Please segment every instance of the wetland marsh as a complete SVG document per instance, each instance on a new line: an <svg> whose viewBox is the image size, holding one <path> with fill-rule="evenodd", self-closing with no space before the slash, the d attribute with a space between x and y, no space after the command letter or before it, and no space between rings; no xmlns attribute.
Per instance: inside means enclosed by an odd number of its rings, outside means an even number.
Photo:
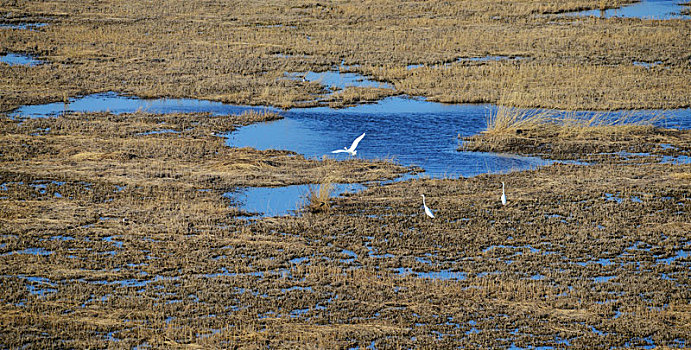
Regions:
<svg viewBox="0 0 691 350"><path fill-rule="evenodd" d="M683 17L610 17L606 11L658 2L614 1L369 1L183 2L170 0L153 7L147 2L0 2L0 54L37 61L0 65L0 348L491 348L528 349L579 348L687 348L691 339L691 221L691 166L689 21ZM347 145L365 131L356 157L329 152ZM429 219L422 210L421 193L437 218ZM603 10L603 14L573 16L572 12ZM503 127L496 117L519 115ZM505 182L507 205L498 200Z"/></svg>

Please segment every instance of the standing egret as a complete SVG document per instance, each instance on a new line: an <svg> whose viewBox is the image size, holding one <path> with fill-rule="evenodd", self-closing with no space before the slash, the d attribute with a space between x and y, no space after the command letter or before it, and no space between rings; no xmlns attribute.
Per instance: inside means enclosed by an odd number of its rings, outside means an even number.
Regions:
<svg viewBox="0 0 691 350"><path fill-rule="evenodd" d="M364 132L362 135L355 139L349 148L344 147L344 149L340 150L335 150L330 153L335 153L346 152L350 154L351 156L355 156L357 153L356 148L359 142L364 138L365 134Z"/></svg>
<svg viewBox="0 0 691 350"><path fill-rule="evenodd" d="M506 205L507 202L505 192L505 185L503 181L502 184L502 192L501 199L502 205Z"/></svg>
<svg viewBox="0 0 691 350"><path fill-rule="evenodd" d="M423 193L422 195L423 203L424 211L425 209L425 214L431 218L433 218L435 217L431 210L427 206L425 202L425 197Z"/></svg>

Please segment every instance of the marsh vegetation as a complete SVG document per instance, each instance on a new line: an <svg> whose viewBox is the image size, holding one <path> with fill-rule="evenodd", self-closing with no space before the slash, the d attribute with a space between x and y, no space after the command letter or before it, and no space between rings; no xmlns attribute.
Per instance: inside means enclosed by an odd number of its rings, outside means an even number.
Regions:
<svg viewBox="0 0 691 350"><path fill-rule="evenodd" d="M0 52L30 53L46 63L32 67L0 65L1 110L9 110L28 103L60 101L65 91L70 97L109 90L144 97L190 97L233 103L291 107L327 93L320 83L280 78L291 72L322 72L343 67L392 84L398 93L420 96L443 102L496 102L503 98L514 106L583 109L640 108L674 108L691 106L687 91L691 22L682 19L658 20L561 16L557 14L586 9L611 8L633 1L458 1L405 2L386 0L360 2L336 1L325 3L285 1L257 3L210 1L185 4L172 0L153 6L143 1L107 1L94 5L83 2L23 1L1 3L0 12L4 23L49 23L32 30L9 28L0 30ZM529 60L457 61L460 57L521 56ZM653 70L634 66L634 62L663 62ZM382 93L365 90L365 99ZM342 97L352 102L355 90ZM425 65L413 70L405 68L414 64Z"/></svg>
<svg viewBox="0 0 691 350"><path fill-rule="evenodd" d="M227 148L213 133L274 115L211 116L134 114L124 115L96 114L2 122L1 255L3 288L2 341L10 346L131 347L139 345L221 347L268 345L283 348L311 344L323 347L377 346L560 346L567 344L576 347L686 345L689 316L689 164L661 164L647 157L633 162L617 158L589 165L562 164L506 175L482 175L471 178L412 180L371 187L361 192L329 198L329 181L347 181L350 175L387 177L400 169L370 161L308 161L285 152ZM309 210L300 215L247 221L223 193L229 187L245 184L267 184L309 181L301 177L333 178L314 191ZM420 194L425 193L438 218L431 222L421 211ZM508 206L499 203L502 180L507 184ZM163 128L178 132L144 133ZM683 143L672 143L682 151L689 151Z"/></svg>
<svg viewBox="0 0 691 350"><path fill-rule="evenodd" d="M691 21L565 16L572 11L611 9L635 1L339 1L205 2L81 1L16 1L0 2L0 54L23 53L41 61L35 65L0 64L0 202L0 345L10 348L423 348L456 347L479 348L685 348L691 344L691 260L690 253L691 131L664 127L656 113L593 114L513 107L609 110L613 108L689 108ZM427 166L415 169L374 152L377 143L364 139L356 158L321 157L331 144L308 151L236 146L227 140L247 129L300 118L328 120L357 135L362 131L348 123L377 125L375 118L386 118L399 129L367 130L368 138L435 132L452 135L451 149L508 153L571 161L526 170L464 177ZM358 117L357 108L317 116L311 112L215 105L210 113L171 111L165 101L160 111L124 109L106 95L112 110L78 112L78 100L110 91L140 97L194 98L258 106L339 108L387 98L404 110L419 108L418 114L395 114L386 103L363 106L387 112ZM272 188L310 185L302 209L292 215L271 216L243 209L240 194L250 188ZM452 119L475 114L444 115L441 106L428 101L500 103L472 128L451 131ZM363 74L378 84L363 86L328 84L335 69L356 80ZM19 106L55 102L41 108L55 112L40 117ZM360 190L339 195L338 184L367 184ZM422 210L421 193L437 217L431 221ZM405 94L428 98L424 104L411 103ZM503 181L506 185L507 205L500 202ZM399 137L414 153L413 140ZM337 139L310 135L322 143Z"/></svg>

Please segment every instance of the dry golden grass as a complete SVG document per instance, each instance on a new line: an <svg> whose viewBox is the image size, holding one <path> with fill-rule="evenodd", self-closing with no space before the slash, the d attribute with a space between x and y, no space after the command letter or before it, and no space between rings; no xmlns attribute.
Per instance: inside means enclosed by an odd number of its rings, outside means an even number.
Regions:
<svg viewBox="0 0 691 350"><path fill-rule="evenodd" d="M688 334L688 258L675 258L679 248L689 244L688 182L689 165L644 163L631 165L558 165L527 172L441 180L416 180L377 186L347 196L329 198L328 191L332 164L318 164L324 184L313 195L330 204L329 214L247 221L221 194L231 181L225 172L210 180L198 174L220 161L240 165L245 173L264 166L265 171L293 173L292 181L298 182L306 162L281 163L281 153L238 150L223 154L214 145L219 141L208 134L242 122L240 116L158 115L136 113L127 115L91 114L1 123L4 149L0 174L0 276L3 304L0 316L0 343L8 346L93 348L138 346L207 348L256 347L258 343L277 348L319 347L324 348L375 347L453 347L560 346L566 339L574 348L623 347L649 337L657 346L672 346ZM120 178L105 171L119 163L90 153L124 153L114 145L126 145L137 140L140 150L130 149L117 172L142 172ZM430 222L421 211L418 193L425 193L435 204L438 218ZM180 134L138 135L162 124ZM501 181L506 182L509 206L500 206ZM145 156L151 169L134 167L131 161ZM349 172L357 163L352 160L336 164ZM93 150L92 137L111 145ZM40 170L52 162L62 164L62 169ZM236 184L255 185L257 180L249 176ZM444 279L447 272L463 277ZM592 328L608 332L600 337ZM213 152L201 152L197 144ZM69 157L82 154L79 162Z"/></svg>
<svg viewBox="0 0 691 350"><path fill-rule="evenodd" d="M490 135L500 135L510 133L514 133L518 130L525 129L539 128L552 121L555 116L556 112L545 110L529 110L507 107L499 106L496 110L492 111L487 118L487 128L483 133Z"/></svg>
<svg viewBox="0 0 691 350"><path fill-rule="evenodd" d="M344 63L350 69L393 84L397 93L425 96L441 102L498 102L502 96L512 96L511 106L583 109L691 107L687 88L690 82L686 47L691 46L689 21L671 20L608 19L567 17L555 14L581 9L617 6L625 1L456 1L405 2L382 0L357 3L338 1L321 4L280 0L272 3L229 3L219 0L191 4L170 0L153 7L147 2L131 1L126 4L111 0L94 4L82 2L22 1L0 4L0 11L9 21L46 21L50 24L37 30L0 30L0 52L26 52L37 56L47 63L31 67L0 65L0 110L6 111L23 104L62 100L65 92L70 96L111 90L143 97L189 97L247 104L270 104L282 107L312 104L326 94L319 84L286 79L283 73L332 70ZM488 62L453 62L461 57L483 57L489 55L521 56L526 59ZM664 64L650 69L632 65L632 61L659 62ZM363 98L378 98L393 93L371 92ZM428 65L414 70L405 69L408 64ZM359 93L348 97L346 105L363 94Z"/></svg>
<svg viewBox="0 0 691 350"><path fill-rule="evenodd" d="M328 212L331 207L331 197L334 191L334 185L331 181L327 180L322 180L318 186L314 188L310 187L309 191L307 195L307 200L305 206L308 211L312 213Z"/></svg>
<svg viewBox="0 0 691 350"><path fill-rule="evenodd" d="M241 125L280 118L279 114L250 112L235 116L211 116L207 114L182 114L160 115L138 112L133 114L113 115L108 113L74 114L56 118L37 118L11 122L6 118L0 139L3 144L3 152L0 156L0 164L7 170L17 170L47 177L75 172L86 180L96 177L120 184L146 183L152 185L163 185L179 182L188 186L214 188L231 188L237 186L276 186L311 183L326 174L343 183L352 182L353 174L372 180L391 178L405 169L384 161L372 162L353 160L344 163L329 159L322 161L307 160L288 151L262 151L246 148L231 148L226 146L222 137L216 135L231 131ZM161 130L171 130L176 133L145 134Z"/></svg>
<svg viewBox="0 0 691 350"><path fill-rule="evenodd" d="M326 192L314 194L330 204L329 214L247 221L223 193L238 187L307 183L330 176L328 183L391 178L405 169L386 162L307 160L290 152L227 148L216 134L249 123L281 116L264 114L214 117L196 114L155 115L141 112L123 115L85 114L22 121L0 118L0 343L9 348L104 348L108 347L271 348L452 348L563 347L566 341L574 348L674 347L689 342L689 259L677 255L689 245L689 164L658 164L652 159L601 162L589 166L561 164L526 172L440 180L416 180L376 186L356 194L328 199ZM509 106L583 108L688 107L689 21L560 18L546 14L616 5L617 1L363 1L185 2L101 1L18 1L0 3L0 12L7 21L48 21L52 24L35 31L0 30L0 51L31 52L48 63L33 67L0 65L0 110L94 92L114 90L135 95L207 98L226 102L280 105L309 104L325 92L319 85L282 78L285 71L328 70L342 63L395 85L398 93L419 94L441 101L503 101ZM641 151L657 154L690 155L690 133L639 126L602 126L588 119L577 128L543 127L514 129L481 146L519 153L580 157L591 152ZM529 59L509 62L451 62L460 57L482 57L486 55L518 55ZM420 208L419 193L425 193L439 212L435 221L427 220ZM355 101L363 95L388 96L386 91L343 90L344 101ZM630 65L632 61L664 61L663 67L647 69ZM499 203L502 180L507 184L508 207ZM167 128L179 133L140 134ZM419 63L428 66L408 71L406 65Z"/></svg>
<svg viewBox="0 0 691 350"><path fill-rule="evenodd" d="M572 112L560 112L537 110L529 110L500 106L488 116L487 129L479 134L465 138L459 150L525 154L542 156L546 158L599 161L612 161L610 154L621 152L644 154L655 156L683 155L688 156L691 152L691 132L684 130L663 129L652 125L665 116L660 114L639 114L629 113L611 114L598 112L582 115Z"/></svg>

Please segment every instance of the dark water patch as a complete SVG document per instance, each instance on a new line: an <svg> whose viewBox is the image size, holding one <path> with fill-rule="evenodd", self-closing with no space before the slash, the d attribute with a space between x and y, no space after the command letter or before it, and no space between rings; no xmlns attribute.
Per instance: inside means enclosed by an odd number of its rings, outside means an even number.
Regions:
<svg viewBox="0 0 691 350"><path fill-rule="evenodd" d="M614 201L618 203L622 203L624 200L624 199L614 194L609 193L605 193L604 195L604 199L607 201Z"/></svg>
<svg viewBox="0 0 691 350"><path fill-rule="evenodd" d="M378 253L374 247L372 245L372 241L374 240L374 236L365 236L364 238L368 240L365 243L365 247L368 251L368 257L371 258L377 259L386 258L393 258L396 256L395 255L388 253L383 253L385 254ZM384 242L388 241L385 238Z"/></svg>
<svg viewBox="0 0 691 350"><path fill-rule="evenodd" d="M46 256L54 253L51 251L46 250L43 248L26 248L26 249L15 251L8 252L3 254L0 254L0 256L5 256L17 254L23 254L41 256Z"/></svg>
<svg viewBox="0 0 691 350"><path fill-rule="evenodd" d="M597 283L604 283L608 282L612 279L616 277L617 276L598 276L593 278L593 281Z"/></svg>
<svg viewBox="0 0 691 350"><path fill-rule="evenodd" d="M245 276L250 276L263 278L264 276L264 272L258 271L254 272L240 273L234 272L230 272L226 267L222 267L219 272L216 273L204 274L201 276L208 278L226 277Z"/></svg>
<svg viewBox="0 0 691 350"><path fill-rule="evenodd" d="M112 294L108 294L98 297L93 294L91 294L88 300L87 300L79 306L83 307L81 308L85 308L94 303L99 302L103 303L108 301L111 296L112 298Z"/></svg>
<svg viewBox="0 0 691 350"><path fill-rule="evenodd" d="M680 249L675 252L675 255L672 256L667 258L663 258L657 259L657 263L672 264L676 262L680 259L687 259L689 256L689 252L688 250ZM683 264L691 264L691 262L680 262Z"/></svg>
<svg viewBox="0 0 691 350"><path fill-rule="evenodd" d="M31 23L25 22L23 23L19 22L21 23L0 23L0 29L7 29L28 30L35 30L37 29L48 25L48 23Z"/></svg>
<svg viewBox="0 0 691 350"><path fill-rule="evenodd" d="M677 155L679 156L663 156L661 159L661 163L670 164L691 164L691 156L681 155Z"/></svg>
<svg viewBox="0 0 691 350"><path fill-rule="evenodd" d="M412 65L408 65L407 64L406 69L411 70L411 69L415 69L427 66L424 64L410 64Z"/></svg>
<svg viewBox="0 0 691 350"><path fill-rule="evenodd" d="M656 19L662 20L677 19L691 19L691 16L679 14L685 8L679 4L683 2L679 0L643 0L638 2L615 9L601 10L592 10L567 13L568 16L591 16L603 18L614 18L612 17L629 18Z"/></svg>
<svg viewBox="0 0 691 350"><path fill-rule="evenodd" d="M604 267L613 265L614 264L610 259L602 258L603 259L584 261L586 262L577 262L576 264L584 267L589 265L593 265L597 264Z"/></svg>
<svg viewBox="0 0 691 350"><path fill-rule="evenodd" d="M651 336L643 338L639 337L637 337L632 339L626 342L624 345L625 348L631 348L648 349L652 349L656 348L655 342L652 340L652 336Z"/></svg>
<svg viewBox="0 0 691 350"><path fill-rule="evenodd" d="M103 241L111 243L117 247L118 248L122 248L123 244L123 242L114 240L120 236L110 236L108 237L103 238Z"/></svg>
<svg viewBox="0 0 691 350"><path fill-rule="evenodd" d="M309 257L305 256L305 257L294 258L290 260L289 261L290 264L301 264L307 261L309 261Z"/></svg>
<svg viewBox="0 0 691 350"><path fill-rule="evenodd" d="M539 274L535 274L530 277L531 280L541 280L546 278L547 277L543 275L538 273Z"/></svg>
<svg viewBox="0 0 691 350"><path fill-rule="evenodd" d="M358 259L358 255L354 252L350 250L344 249L341 252L341 254L348 256L350 258L345 259L341 259L341 262L348 263L353 262Z"/></svg>
<svg viewBox="0 0 691 350"><path fill-rule="evenodd" d="M57 292L56 284L49 279L44 277L29 276L21 275L16 276L16 277L24 280L29 283L26 286L30 294L36 295L42 297L49 293ZM3 276L6 277L11 277L9 276Z"/></svg>
<svg viewBox="0 0 691 350"><path fill-rule="evenodd" d="M79 279L75 281L91 284L100 285L117 286L125 288L130 287L144 287L151 283L154 283L164 281L172 281L179 280L179 277L174 277L157 275L153 278L149 279L133 279L111 280L91 280Z"/></svg>
<svg viewBox="0 0 691 350"><path fill-rule="evenodd" d="M662 61L647 62L641 61L634 61L633 64L634 66L638 66L643 67L649 69L655 66L661 65L662 63Z"/></svg>
<svg viewBox="0 0 691 350"><path fill-rule="evenodd" d="M42 61L36 59L30 55L12 53L8 53L8 54L0 56L0 62L5 63L11 66L23 65L24 66L34 66L38 65L42 63Z"/></svg>
<svg viewBox="0 0 691 350"><path fill-rule="evenodd" d="M75 239L73 236L55 235L57 236L51 236L49 239L49 240L54 241L58 240L59 241L71 241Z"/></svg>

